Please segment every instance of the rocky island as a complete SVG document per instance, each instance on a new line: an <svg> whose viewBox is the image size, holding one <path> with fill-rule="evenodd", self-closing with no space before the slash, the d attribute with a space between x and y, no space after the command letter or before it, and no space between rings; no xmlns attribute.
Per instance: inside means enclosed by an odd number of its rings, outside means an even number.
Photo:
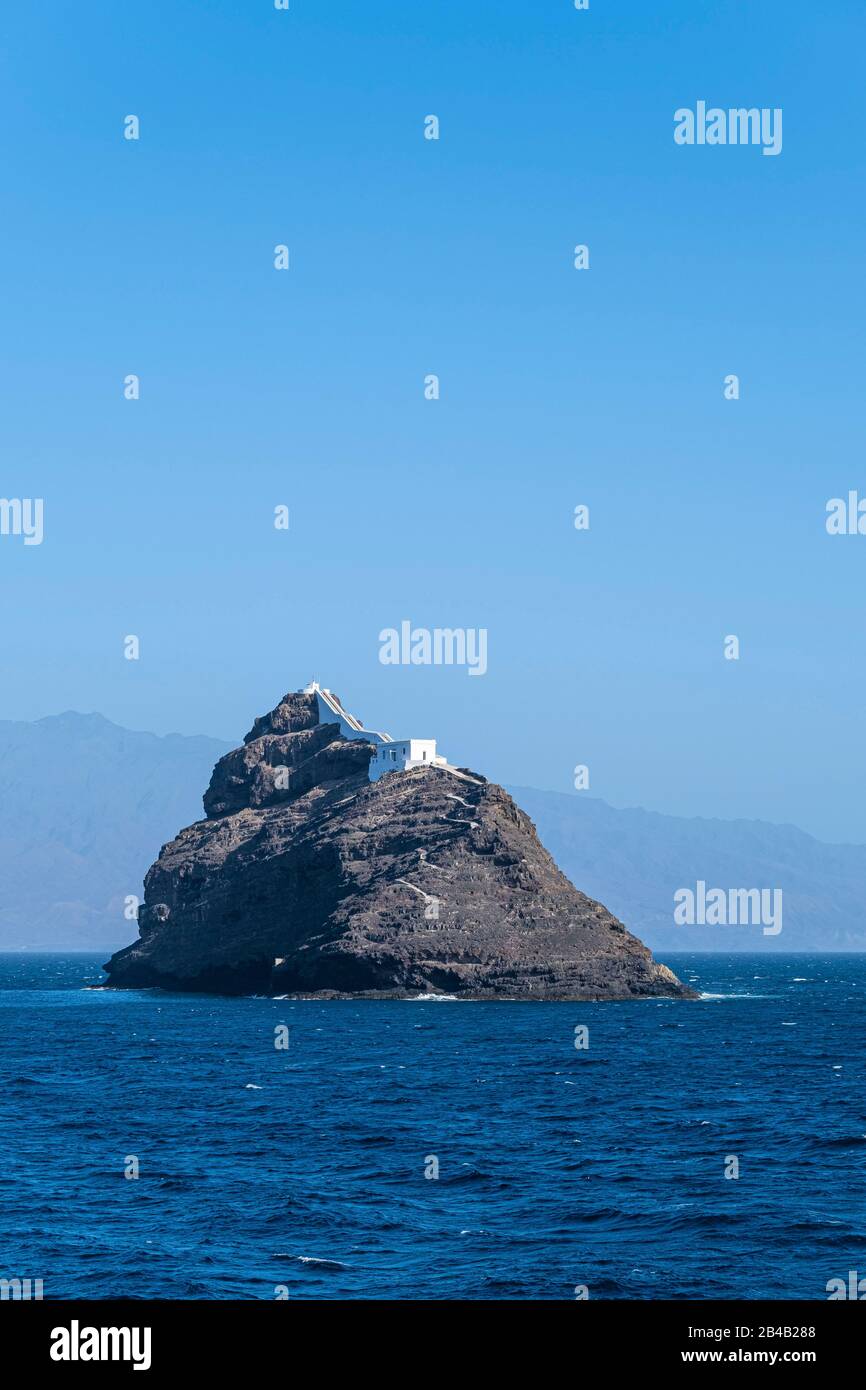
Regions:
<svg viewBox="0 0 866 1390"><path fill-rule="evenodd" d="M326 997L409 998L435 993L480 1000L613 1000L696 996L603 906L583 895L566 879L539 841L533 824L502 788L436 754L434 740L399 740L362 728L333 693L314 685L286 696L270 713L257 719L242 746L218 760L204 798L205 819L188 827L163 848L145 878L145 899L138 912L139 940L113 955L106 968L111 986Z"/></svg>

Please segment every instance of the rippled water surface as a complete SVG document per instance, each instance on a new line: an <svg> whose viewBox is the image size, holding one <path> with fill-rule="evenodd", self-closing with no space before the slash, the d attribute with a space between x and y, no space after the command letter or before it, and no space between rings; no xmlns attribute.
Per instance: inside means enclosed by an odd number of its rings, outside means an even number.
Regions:
<svg viewBox="0 0 866 1390"><path fill-rule="evenodd" d="M0 956L0 1276L44 1279L45 1297L273 1298L282 1286L294 1298L571 1298L582 1283L593 1298L824 1297L827 1280L866 1267L866 957L716 957L664 956L674 971L706 993L699 1002L650 1001L630 1004L492 1004L445 1002L297 1002L87 989L102 979L97 957ZM289 1050L275 1048L275 1028L289 1026ZM579 1024L589 1028L589 1049L574 1048ZM724 1178L729 1155L739 1159L739 1179ZM129 1155L138 1159L139 1178L123 1177Z"/></svg>

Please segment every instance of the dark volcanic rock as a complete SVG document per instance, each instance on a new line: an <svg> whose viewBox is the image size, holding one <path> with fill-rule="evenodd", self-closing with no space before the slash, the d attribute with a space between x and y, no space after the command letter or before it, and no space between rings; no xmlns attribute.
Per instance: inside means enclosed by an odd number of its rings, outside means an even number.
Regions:
<svg viewBox="0 0 866 1390"><path fill-rule="evenodd" d="M402 997L437 991L478 999L621 999L694 995L606 910L571 886L539 842L533 824L504 791L475 774L432 767L394 772L371 784L366 776L372 745L340 737L339 724L318 724L315 695L292 694L256 723L242 746L219 760L204 799L207 818L182 831L147 873L137 942L114 955L107 965L112 985L219 991Z"/></svg>

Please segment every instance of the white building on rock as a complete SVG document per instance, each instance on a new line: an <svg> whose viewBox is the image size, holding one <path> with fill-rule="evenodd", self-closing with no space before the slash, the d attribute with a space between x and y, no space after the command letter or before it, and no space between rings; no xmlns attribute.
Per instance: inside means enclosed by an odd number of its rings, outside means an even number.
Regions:
<svg viewBox="0 0 866 1390"><path fill-rule="evenodd" d="M348 739L365 740L374 744L376 749L369 766L369 780L374 781L389 772L406 770L417 767L434 766L446 769L450 767L445 758L436 752L436 740L411 738L394 740L389 734L364 728L358 720L346 711L335 694L314 681L304 688L304 693L317 695L320 723L339 723L341 735Z"/></svg>

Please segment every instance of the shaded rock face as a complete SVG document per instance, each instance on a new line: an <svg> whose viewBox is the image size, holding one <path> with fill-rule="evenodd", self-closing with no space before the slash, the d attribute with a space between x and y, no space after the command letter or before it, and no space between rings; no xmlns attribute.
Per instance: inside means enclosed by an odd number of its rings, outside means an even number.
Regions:
<svg viewBox="0 0 866 1390"><path fill-rule="evenodd" d="M145 878L145 901L139 911L140 940L114 955L106 966L112 985L242 993L250 991L322 996L412 997L429 991L477 999L624 999L694 995L604 908L572 887L539 842L533 825L503 790L480 777L432 767L388 774L374 784L367 779L372 745L340 737L338 724L320 725L315 695L289 694L271 713L257 720L242 746L218 760L203 802L207 818L183 830L161 853Z"/></svg>

